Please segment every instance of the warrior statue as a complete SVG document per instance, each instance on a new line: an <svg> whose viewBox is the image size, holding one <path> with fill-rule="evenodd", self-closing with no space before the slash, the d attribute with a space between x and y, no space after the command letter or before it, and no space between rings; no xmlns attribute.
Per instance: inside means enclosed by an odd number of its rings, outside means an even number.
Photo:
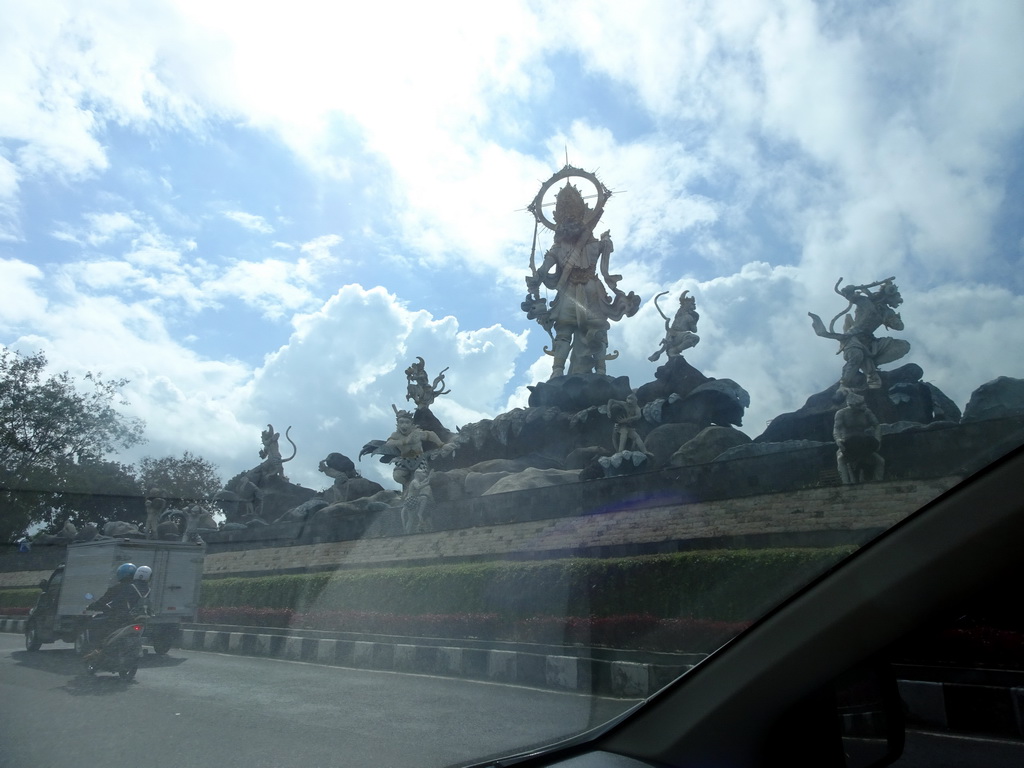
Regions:
<svg viewBox="0 0 1024 768"><path fill-rule="evenodd" d="M881 441L881 428L877 418L866 406L864 397L853 391L848 391L846 397L846 405L837 412L834 418L833 438L837 446L837 465L841 480L845 484L850 484L883 479L885 462L879 452Z"/></svg>
<svg viewBox="0 0 1024 768"><path fill-rule="evenodd" d="M449 394L451 390L445 389L445 373L448 369L447 367L440 372L431 383L425 368L425 360L421 357L417 357L417 362L410 365L405 371L407 379L407 392L406 399L414 402L418 410L427 409L438 396Z"/></svg>
<svg viewBox="0 0 1024 768"><path fill-rule="evenodd" d="M403 498L406 496L417 469L423 466L429 467L428 462L445 444L434 432L417 427L414 422L413 414L405 410L399 410L392 404L396 417L396 429L387 440L373 440L364 445L359 455L360 460L364 455L379 455L381 462L394 464L393 477L403 488Z"/></svg>
<svg viewBox="0 0 1024 768"><path fill-rule="evenodd" d="M694 297L688 295L689 291L684 290L679 298L679 308L671 322L658 303L658 298L667 294L667 291L658 294L654 299L655 306L665 323L665 335L659 347L648 359L653 362L658 360L663 351L669 359L681 356L682 352L697 345L700 339L696 332L699 315L696 311L696 303Z"/></svg>
<svg viewBox="0 0 1024 768"><path fill-rule="evenodd" d="M632 292L627 294L618 288L622 275L609 274L609 259L614 249L608 230L598 238L593 234L611 192L591 173L567 165L543 184L529 209L537 222L554 231L554 243L545 254L539 269L535 266L536 226L530 262L531 275L526 278L528 293L521 307L531 319L535 319L553 338L553 350L544 349L554 357L551 378L564 375L567 360L570 374L594 372L605 375L605 361L617 357L607 353L609 323L636 314L641 299ZM555 183L571 177L584 178L597 189L597 202L593 210L588 206L578 188L567 182L557 193L552 222L544 212L544 196ZM540 294L541 285L557 293L549 308Z"/></svg>
<svg viewBox="0 0 1024 768"><path fill-rule="evenodd" d="M841 385L847 389L859 389L863 387L859 374L863 374L867 388L878 389L882 385L877 366L903 358L909 351L911 345L907 341L888 337L876 338L874 332L881 327L903 331L904 325L900 315L895 309L903 302L893 277L867 285L849 285L839 288L842 278L834 286L834 291L848 301L847 307L833 318L827 330L817 314L809 313L815 333L822 337L838 340L845 361L841 378ZM843 332L835 332L834 326L839 317L845 316Z"/></svg>

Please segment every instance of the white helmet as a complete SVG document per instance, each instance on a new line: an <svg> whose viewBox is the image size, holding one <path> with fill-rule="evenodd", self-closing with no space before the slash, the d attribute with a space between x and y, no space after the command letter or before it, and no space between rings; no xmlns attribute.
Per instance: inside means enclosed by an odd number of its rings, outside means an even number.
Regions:
<svg viewBox="0 0 1024 768"><path fill-rule="evenodd" d="M144 565L136 569L134 577L134 580L143 582L147 582L151 578L152 572L152 568Z"/></svg>

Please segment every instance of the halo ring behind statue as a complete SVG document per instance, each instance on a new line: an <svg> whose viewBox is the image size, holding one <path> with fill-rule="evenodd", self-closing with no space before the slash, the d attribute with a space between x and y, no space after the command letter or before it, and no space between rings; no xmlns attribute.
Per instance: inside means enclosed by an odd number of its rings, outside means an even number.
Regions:
<svg viewBox="0 0 1024 768"><path fill-rule="evenodd" d="M586 216L584 224L590 226L602 214L605 203L612 193L598 178L595 174L568 164L542 184L532 203L528 206L528 210L535 216L536 220L550 230L555 231L556 223L546 215L543 209L544 197L551 188L561 180L576 177L585 179L593 185L597 194L597 203Z"/></svg>

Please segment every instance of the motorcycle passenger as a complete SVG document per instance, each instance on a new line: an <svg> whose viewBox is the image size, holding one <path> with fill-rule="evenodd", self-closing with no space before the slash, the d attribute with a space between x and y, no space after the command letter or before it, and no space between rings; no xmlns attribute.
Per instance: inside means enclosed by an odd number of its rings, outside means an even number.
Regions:
<svg viewBox="0 0 1024 768"><path fill-rule="evenodd" d="M101 611L101 615L94 617L90 624L88 632L88 645L93 646L101 645L110 633L131 621L142 598L142 592L132 583L138 569L133 563L127 562L119 566L115 573L118 582L108 589L105 594L88 606L86 610ZM149 574L144 578L145 590L148 597L148 576L153 572L149 569Z"/></svg>
<svg viewBox="0 0 1024 768"><path fill-rule="evenodd" d="M144 565L137 568L134 575L132 583L132 588L139 594L139 601L136 606L135 613L149 614L149 600L151 589L150 581L152 576L152 568Z"/></svg>

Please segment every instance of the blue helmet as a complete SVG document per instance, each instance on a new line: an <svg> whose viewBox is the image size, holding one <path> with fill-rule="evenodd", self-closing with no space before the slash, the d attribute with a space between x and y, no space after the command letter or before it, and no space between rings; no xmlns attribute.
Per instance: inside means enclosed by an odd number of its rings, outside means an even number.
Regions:
<svg viewBox="0 0 1024 768"><path fill-rule="evenodd" d="M116 571L116 577L119 582L131 581L133 578L137 568L133 563L127 562L118 567Z"/></svg>

